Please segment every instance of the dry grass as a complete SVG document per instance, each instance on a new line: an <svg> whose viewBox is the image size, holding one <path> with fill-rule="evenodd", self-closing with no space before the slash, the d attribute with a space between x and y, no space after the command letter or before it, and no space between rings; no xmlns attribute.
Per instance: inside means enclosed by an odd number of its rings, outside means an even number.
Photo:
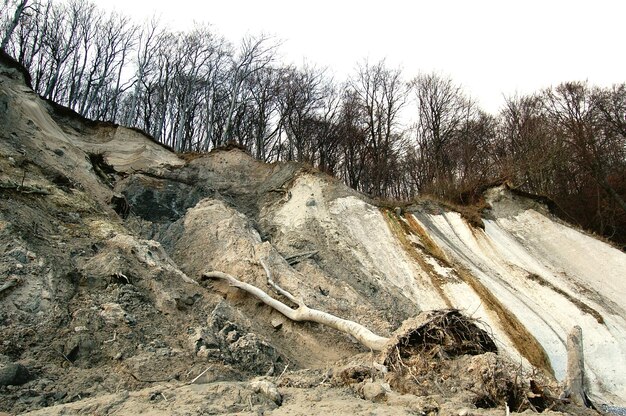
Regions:
<svg viewBox="0 0 626 416"><path fill-rule="evenodd" d="M531 273L526 277L530 280L534 281L543 286L547 287L553 291L563 296L569 301L578 307L581 311L586 313L594 317L599 324L604 324L604 320L601 314L597 311L580 300L575 298L566 292L559 288L554 285L540 276L536 274Z"/></svg>
<svg viewBox="0 0 626 416"><path fill-rule="evenodd" d="M428 234L411 213L405 213L405 218L409 224L410 228L420 239L420 240L424 245L428 253L429 254L444 264L444 265L449 266L449 262L445 254Z"/></svg>
<svg viewBox="0 0 626 416"><path fill-rule="evenodd" d="M404 209L410 206L415 203L415 199L410 199L404 200L389 198L375 198L373 202L377 207L382 208L390 209L392 210L397 207Z"/></svg>
<svg viewBox="0 0 626 416"><path fill-rule="evenodd" d="M408 235L416 235L424 245L425 251L430 254L429 246L436 249L434 242L430 239L417 223L413 220L420 229L421 234L415 231L410 223L402 217L398 217L394 211L382 207L381 211L388 224L389 228L399 241L407 254L418 263L422 270L426 271L435 289L445 303L447 307L452 308L453 306L451 301L443 290L443 286L446 282L443 277L436 272L431 264L427 263L419 252L420 246L410 241ZM447 265L443 252L434 250L440 257L434 256L441 260ZM406 219L413 217L409 214L405 214Z"/></svg>
<svg viewBox="0 0 626 416"><path fill-rule="evenodd" d="M384 208L389 209L400 208L404 211L407 208L417 205L428 205L450 211L457 212L473 226L484 229L484 225L482 219L482 211L489 207L483 198L472 204L460 204L432 195L424 194L409 200L401 200L386 198L377 198L372 202L380 208Z"/></svg>
<svg viewBox="0 0 626 416"><path fill-rule="evenodd" d="M183 153L178 153L177 156L182 159L186 162L188 163L194 160L202 157L207 155L209 153L199 152L185 152Z"/></svg>
<svg viewBox="0 0 626 416"><path fill-rule="evenodd" d="M488 308L494 312L501 322L504 329L519 352L534 366L545 371L549 374L554 375L548 356L542 346L517 317L509 311L507 307L477 279L473 276L471 272L462 266L455 264L454 269L458 277L465 283L470 286ZM388 209L382 209L383 214L391 229L407 252L423 269L427 271L436 290L451 308L451 302L443 290L444 281L422 257L409 240L408 235L412 234L418 236L424 247L425 251L448 267L452 267L443 251L410 214L405 215L406 221L401 219L392 211Z"/></svg>
<svg viewBox="0 0 626 416"><path fill-rule="evenodd" d="M227 143L216 147L214 147L211 151L211 152L218 151L228 151L236 149L241 151L247 154L250 154L250 151L244 146L234 141L231 141Z"/></svg>
<svg viewBox="0 0 626 416"><path fill-rule="evenodd" d="M434 205L447 210L459 213L468 223L474 227L484 229L484 223L482 217L482 212L490 207L482 197L476 200L474 203L465 205L459 204L430 195L423 195L415 199L415 204L434 204Z"/></svg>
<svg viewBox="0 0 626 416"><path fill-rule="evenodd" d="M533 366L546 372L554 377L554 372L547 354L542 346L517 317L509 311L507 307L490 291L476 278L472 274L469 270L457 265L456 270L459 277L477 293L485 305L494 312L495 312L501 323L502 328L508 333L509 337L517 349L528 361Z"/></svg>

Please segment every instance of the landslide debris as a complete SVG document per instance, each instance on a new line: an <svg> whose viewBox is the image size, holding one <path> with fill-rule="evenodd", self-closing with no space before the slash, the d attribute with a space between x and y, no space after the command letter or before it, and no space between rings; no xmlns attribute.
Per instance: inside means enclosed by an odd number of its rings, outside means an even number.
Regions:
<svg viewBox="0 0 626 416"><path fill-rule="evenodd" d="M138 131L111 124L89 121L55 104L44 102L29 89L24 71L2 55L0 62L0 375L0 412L44 414L150 414L311 414L311 404L332 414L376 413L385 414L490 414L484 408L513 404L509 395L529 398L529 376L501 364L486 333L453 311L436 314L398 338L397 349L389 352L381 362L347 336L315 324L295 324L245 294L219 283L199 281L201 273L219 269L258 286L266 285L260 259L266 261L279 283L314 307L363 324L387 337L408 318L446 304L429 294L429 278L404 265L404 251L382 242L395 242L380 213L352 191L298 163L264 164L236 149L224 149L187 161ZM351 360L367 361L344 377L340 365ZM504 389L483 398L483 393L504 381ZM361 218L372 219L372 229L359 228ZM376 252L379 245L388 246L388 255ZM457 380L442 389L445 380ZM364 246L354 247L358 237Z"/></svg>

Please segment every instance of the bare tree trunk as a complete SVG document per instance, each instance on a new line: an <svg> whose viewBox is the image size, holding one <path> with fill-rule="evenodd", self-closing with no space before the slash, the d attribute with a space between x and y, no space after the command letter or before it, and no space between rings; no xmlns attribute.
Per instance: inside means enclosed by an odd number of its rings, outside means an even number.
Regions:
<svg viewBox="0 0 626 416"><path fill-rule="evenodd" d="M234 74L235 80L233 84L233 89L231 99L228 110L224 129L220 141L219 145L225 145L229 141L230 137L230 133L233 115L237 101L239 90L241 86L241 82L236 79L239 75L238 69Z"/></svg>
<svg viewBox="0 0 626 416"><path fill-rule="evenodd" d="M4 37L0 46L0 50L5 50L7 45L10 40L12 34L19 22L21 16L27 4L28 0L22 0L18 5L14 14L14 16L5 33Z"/></svg>
<svg viewBox="0 0 626 416"><path fill-rule="evenodd" d="M615 190L608 182L605 175L600 177L596 176L597 180L600 185L620 207L626 214L626 202Z"/></svg>
<svg viewBox="0 0 626 416"><path fill-rule="evenodd" d="M590 407L591 405L585 391L584 357L583 352L583 344L582 331L580 326L575 326L568 336L567 343L567 353L568 357L567 370L567 374L565 382L565 389L566 395L572 403L581 406Z"/></svg>
<svg viewBox="0 0 626 416"><path fill-rule="evenodd" d="M225 273L215 271L202 274L206 278L214 278L226 280L230 286L236 287L249 293L290 319L297 322L308 321L315 322L329 326L339 331L350 335L357 339L360 343L374 351L382 351L389 339L375 334L363 326L353 321L346 320L325 312L307 307L304 302L283 289L272 280L270 271L265 264L261 262L266 272L269 284L272 288L298 306L295 310L283 303L275 299L259 288L244 282L238 280L232 276Z"/></svg>

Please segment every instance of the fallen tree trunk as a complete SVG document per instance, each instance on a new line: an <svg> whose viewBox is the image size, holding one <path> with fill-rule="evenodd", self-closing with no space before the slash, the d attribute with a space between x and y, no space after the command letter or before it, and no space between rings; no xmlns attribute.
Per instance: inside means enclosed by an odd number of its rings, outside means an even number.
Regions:
<svg viewBox="0 0 626 416"><path fill-rule="evenodd" d="M217 271L207 272L202 275L206 278L214 278L227 281L229 285L238 288L247 292L290 319L297 322L307 321L319 323L325 325L352 336L359 341L362 345L375 351L382 351L389 339L375 334L362 325L352 321L343 319L331 314L318 310L310 308L301 299L297 298L287 291L283 289L272 280L271 273L265 264L261 263L267 275L268 283L272 288L292 302L298 305L298 309L293 309L279 300L275 299L259 288L250 284L243 282L228 274Z"/></svg>
<svg viewBox="0 0 626 416"><path fill-rule="evenodd" d="M592 407L585 390L585 385L584 362L583 347L582 330L580 326L575 326L568 336L567 343L567 374L565 382L565 389L566 397L573 403L580 406Z"/></svg>

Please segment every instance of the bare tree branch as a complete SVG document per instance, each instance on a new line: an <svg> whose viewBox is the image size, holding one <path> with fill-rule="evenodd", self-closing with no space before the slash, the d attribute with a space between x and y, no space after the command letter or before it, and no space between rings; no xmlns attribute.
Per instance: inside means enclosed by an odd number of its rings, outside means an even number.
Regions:
<svg viewBox="0 0 626 416"><path fill-rule="evenodd" d="M252 295L267 305L273 308L288 318L296 322L310 321L325 325L352 336L359 341L362 345L375 351L381 351L389 339L375 334L365 327L353 321L343 319L331 314L318 310L310 308L300 299L297 298L274 282L267 266L262 261L261 263L266 272L268 280L268 284L279 293L291 301L298 305L298 309L293 309L281 302L275 299L259 288L253 285L243 282L228 274L217 271L208 272L203 274L203 278L210 278L219 279L227 281L229 285L240 289Z"/></svg>
<svg viewBox="0 0 626 416"><path fill-rule="evenodd" d="M5 50L7 45L10 40L12 35L20 20L21 16L23 12L26 7L28 0L20 0L22 1L18 4L13 17L7 28L2 41L0 45L0 50Z"/></svg>

